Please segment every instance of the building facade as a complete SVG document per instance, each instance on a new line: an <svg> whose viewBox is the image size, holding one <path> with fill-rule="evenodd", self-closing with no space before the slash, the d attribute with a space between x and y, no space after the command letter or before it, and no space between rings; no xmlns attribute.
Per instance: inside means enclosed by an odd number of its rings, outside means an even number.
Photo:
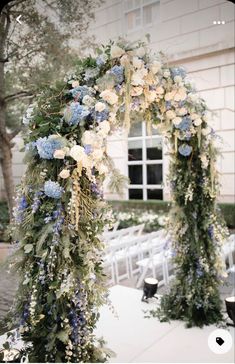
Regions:
<svg viewBox="0 0 235 364"><path fill-rule="evenodd" d="M219 136L223 137L222 155L218 162L221 185L220 201L227 202L234 202L235 188L234 153L235 148L234 135L234 6L231 2L223 0L106 0L96 12L95 20L90 27L90 32L96 36L97 43L104 44L111 40L117 40L120 36L132 41L148 39L150 47L156 52L163 51L171 64L184 66L192 79L201 95L206 101L209 107L215 113L211 124ZM160 199L169 200L169 191L166 178L168 169L168 159L162 139L154 130L151 137L146 132L144 123L134 124L128 136L121 131L109 138L108 151L116 166L122 173L130 178L130 183L122 198L127 199ZM21 141L17 139L13 157L15 182L18 183L25 168L22 163L22 155L19 151ZM107 199L119 199L118 195L110 193L106 183L105 192ZM3 182L0 175L0 188L3 192Z"/></svg>

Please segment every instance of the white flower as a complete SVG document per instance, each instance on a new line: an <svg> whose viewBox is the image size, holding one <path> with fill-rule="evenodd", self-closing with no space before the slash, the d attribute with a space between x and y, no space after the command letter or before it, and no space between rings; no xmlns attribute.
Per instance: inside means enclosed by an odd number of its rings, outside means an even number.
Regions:
<svg viewBox="0 0 235 364"><path fill-rule="evenodd" d="M108 167L103 163L98 163L100 164L96 165L96 167L99 173L102 174L107 174L109 171Z"/></svg>
<svg viewBox="0 0 235 364"><path fill-rule="evenodd" d="M111 52L110 50L111 58L118 58L122 56L125 52L125 50L116 45L115 45L111 47Z"/></svg>
<svg viewBox="0 0 235 364"><path fill-rule="evenodd" d="M185 87L180 87L177 91L174 96L174 100L176 101L180 101L186 99L187 95Z"/></svg>
<svg viewBox="0 0 235 364"><path fill-rule="evenodd" d="M202 122L202 119L200 118L196 118L193 122L195 126L200 126Z"/></svg>
<svg viewBox="0 0 235 364"><path fill-rule="evenodd" d="M143 92L143 87L141 86L136 86L132 88L131 91L131 96L138 96L142 94Z"/></svg>
<svg viewBox="0 0 235 364"><path fill-rule="evenodd" d="M172 100L174 96L172 92L168 92L164 95L166 96L164 97L166 101L171 101Z"/></svg>
<svg viewBox="0 0 235 364"><path fill-rule="evenodd" d="M161 63L157 61L155 61L150 65L150 69L153 74L156 74L161 68Z"/></svg>
<svg viewBox="0 0 235 364"><path fill-rule="evenodd" d="M117 103L118 101L118 97L115 92L109 90L105 90L101 92L100 96L107 102L111 105L113 105Z"/></svg>
<svg viewBox="0 0 235 364"><path fill-rule="evenodd" d="M139 69L143 66L143 61L137 57L133 57L133 60L132 60L134 68Z"/></svg>
<svg viewBox="0 0 235 364"><path fill-rule="evenodd" d="M187 109L183 107L177 110L177 115L178 113L181 117L182 116L187 114Z"/></svg>
<svg viewBox="0 0 235 364"><path fill-rule="evenodd" d="M146 93L146 98L149 103L152 103L156 98L156 92L154 91L148 91L147 95Z"/></svg>
<svg viewBox="0 0 235 364"><path fill-rule="evenodd" d="M163 73L164 78L166 78L170 77L170 74L171 76L170 70L166 69Z"/></svg>
<svg viewBox="0 0 235 364"><path fill-rule="evenodd" d="M179 83L182 82L182 77L178 75L174 77L174 81L175 83Z"/></svg>
<svg viewBox="0 0 235 364"><path fill-rule="evenodd" d="M206 155L204 154L203 153L200 157L200 159L202 163L202 168L207 169L208 165L209 165L209 161Z"/></svg>
<svg viewBox="0 0 235 364"><path fill-rule="evenodd" d="M59 174L60 177L64 179L68 178L70 175L70 171L66 169L63 169Z"/></svg>
<svg viewBox="0 0 235 364"><path fill-rule="evenodd" d="M91 155L93 160L101 160L103 157L103 153L104 155L103 149L95 149L92 153Z"/></svg>
<svg viewBox="0 0 235 364"><path fill-rule="evenodd" d="M197 102L199 98L199 95L196 93L190 93L189 92L188 97L190 100L190 101L195 102Z"/></svg>
<svg viewBox="0 0 235 364"><path fill-rule="evenodd" d="M74 88L79 86L79 81L77 80L73 80L71 86L72 84L73 89Z"/></svg>
<svg viewBox="0 0 235 364"><path fill-rule="evenodd" d="M120 63L123 67L124 66L129 63L129 59L128 55L124 54L126 55L123 55L120 59Z"/></svg>
<svg viewBox="0 0 235 364"><path fill-rule="evenodd" d="M62 149L58 149L57 151L56 149L53 155L54 158L57 159L64 159L64 158L66 154L64 150Z"/></svg>
<svg viewBox="0 0 235 364"><path fill-rule="evenodd" d="M114 112L110 112L109 115L109 120L110 122L114 122L116 118L116 113Z"/></svg>
<svg viewBox="0 0 235 364"><path fill-rule="evenodd" d="M176 116L175 112L172 110L168 110L166 113L167 120L168 119L174 119Z"/></svg>
<svg viewBox="0 0 235 364"><path fill-rule="evenodd" d="M200 116L200 115L196 113L192 113L190 116L192 120L194 120L201 117Z"/></svg>
<svg viewBox="0 0 235 364"><path fill-rule="evenodd" d="M174 117L172 121L175 126L177 126L181 123L182 119L181 117L175 117L175 119Z"/></svg>
<svg viewBox="0 0 235 364"><path fill-rule="evenodd" d="M145 55L146 51L144 47L140 47L138 48L133 52L139 57L143 57Z"/></svg>
<svg viewBox="0 0 235 364"><path fill-rule="evenodd" d="M159 94L163 94L164 92L164 88L162 86L158 86L156 89L156 93Z"/></svg>
<svg viewBox="0 0 235 364"><path fill-rule="evenodd" d="M95 111L100 112L102 112L106 107L106 105L102 102L97 102L95 105Z"/></svg>
<svg viewBox="0 0 235 364"><path fill-rule="evenodd" d="M82 161L83 159L86 155L85 151L83 147L79 145L77 145L73 146L70 150L70 156L75 160L78 162Z"/></svg>
<svg viewBox="0 0 235 364"><path fill-rule="evenodd" d="M110 123L106 120L102 121L104 122L100 122L99 127L99 135L101 135L105 137L107 136L110 130Z"/></svg>
<svg viewBox="0 0 235 364"><path fill-rule="evenodd" d="M206 111L202 118L205 122L208 122L209 121L211 117L211 113L208 111Z"/></svg>
<svg viewBox="0 0 235 364"><path fill-rule="evenodd" d="M136 86L140 85L143 86L144 84L144 78L147 74L147 70L145 68L141 68L143 69L140 69L136 71L132 74L132 78L131 81L132 85Z"/></svg>
<svg viewBox="0 0 235 364"><path fill-rule="evenodd" d="M87 95L85 95L82 100L82 103L87 106L92 106L94 101L94 100L91 96Z"/></svg>
<svg viewBox="0 0 235 364"><path fill-rule="evenodd" d="M86 144L90 145L94 148L100 148L103 144L103 138L97 134L97 133L93 131L88 131L88 130L83 133L82 140L83 145L87 145Z"/></svg>
<svg viewBox="0 0 235 364"><path fill-rule="evenodd" d="M207 127L202 129L202 131L201 131L204 136L206 136L210 134L212 129L210 128L212 127L207 126Z"/></svg>

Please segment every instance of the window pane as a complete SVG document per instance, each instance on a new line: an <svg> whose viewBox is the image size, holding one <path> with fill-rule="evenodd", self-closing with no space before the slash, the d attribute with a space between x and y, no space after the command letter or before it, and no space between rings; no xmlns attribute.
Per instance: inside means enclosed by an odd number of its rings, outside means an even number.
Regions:
<svg viewBox="0 0 235 364"><path fill-rule="evenodd" d="M144 25L151 24L152 22L152 5L148 5L150 6L145 6L143 9L143 21Z"/></svg>
<svg viewBox="0 0 235 364"><path fill-rule="evenodd" d="M161 184L162 182L162 165L160 164L156 164L154 165L147 165L147 184Z"/></svg>
<svg viewBox="0 0 235 364"><path fill-rule="evenodd" d="M128 159L129 161L142 160L142 140L133 140L128 142Z"/></svg>
<svg viewBox="0 0 235 364"><path fill-rule="evenodd" d="M163 191L159 189L148 189L147 192L147 197L148 201L150 199L154 199L163 200Z"/></svg>
<svg viewBox="0 0 235 364"><path fill-rule="evenodd" d="M132 166L128 166L128 169L129 173L128 173L130 181L130 184L141 184L143 183L142 172L142 165L134 165Z"/></svg>
<svg viewBox="0 0 235 364"><path fill-rule="evenodd" d="M151 24L155 22L159 22L160 20L160 9L159 2L146 6L143 7L143 24L146 25Z"/></svg>
<svg viewBox="0 0 235 364"><path fill-rule="evenodd" d="M140 16L141 12L140 14L140 9L136 9L138 10L134 10L127 13L125 17L126 19L126 25L128 30L132 30L132 29L136 28L136 24L141 15Z"/></svg>
<svg viewBox="0 0 235 364"><path fill-rule="evenodd" d="M131 126L129 134L129 137L135 137L142 136L142 122L137 122L139 123L133 123Z"/></svg>
<svg viewBox="0 0 235 364"><path fill-rule="evenodd" d="M138 199L142 200L143 198L143 190L141 189L129 189L129 199Z"/></svg>
<svg viewBox="0 0 235 364"><path fill-rule="evenodd" d="M147 160L157 160L162 159L162 143L161 139L153 139L155 138L146 140L147 154L146 152L147 158Z"/></svg>

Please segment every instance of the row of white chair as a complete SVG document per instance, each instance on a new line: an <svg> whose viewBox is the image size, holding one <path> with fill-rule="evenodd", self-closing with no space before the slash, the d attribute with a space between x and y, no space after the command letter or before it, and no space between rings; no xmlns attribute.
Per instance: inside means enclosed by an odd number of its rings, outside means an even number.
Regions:
<svg viewBox="0 0 235 364"><path fill-rule="evenodd" d="M222 255L226 268L227 272L229 272L233 270L234 268L234 261L233 256L235 252L235 234L231 234L227 241L226 241L222 247Z"/></svg>

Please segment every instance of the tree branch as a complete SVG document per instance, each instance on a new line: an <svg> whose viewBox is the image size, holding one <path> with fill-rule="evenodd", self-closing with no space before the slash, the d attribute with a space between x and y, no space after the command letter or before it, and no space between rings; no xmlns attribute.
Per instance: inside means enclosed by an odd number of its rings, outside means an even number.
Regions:
<svg viewBox="0 0 235 364"><path fill-rule="evenodd" d="M7 95L4 99L5 102L9 102L14 100L17 99L27 97L32 97L35 95L30 91L19 91L13 94Z"/></svg>

